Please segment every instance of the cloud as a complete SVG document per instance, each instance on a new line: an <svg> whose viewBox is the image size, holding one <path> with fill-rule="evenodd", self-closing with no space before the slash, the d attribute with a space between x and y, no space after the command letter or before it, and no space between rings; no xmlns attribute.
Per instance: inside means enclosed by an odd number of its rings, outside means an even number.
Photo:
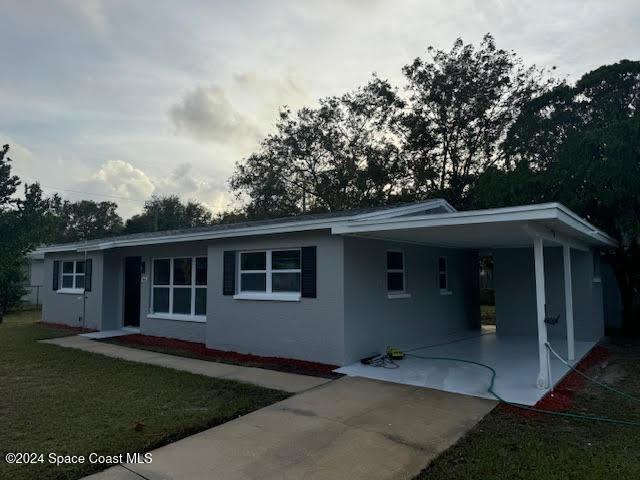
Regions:
<svg viewBox="0 0 640 480"><path fill-rule="evenodd" d="M146 199L150 198L156 189L151 179L141 170L129 163L121 160L108 160L97 171L86 178L78 180L72 188L80 192L89 192L83 196L96 201L112 201L118 204L121 215L126 218L140 211ZM63 192L63 197L69 197L68 193Z"/></svg>
<svg viewBox="0 0 640 480"><path fill-rule="evenodd" d="M224 90L220 86L212 85L208 87L198 87L185 95L181 102L171 107L170 116L179 133L187 133L197 140L204 141L212 141L218 143L230 143L237 142L241 143L254 142L260 137L259 129L245 116L239 112L229 100Z"/></svg>
<svg viewBox="0 0 640 480"><path fill-rule="evenodd" d="M259 74L255 72L235 73L222 85L199 86L188 92L181 100L170 108L169 115L178 133L187 134L196 140L236 146L239 151L246 151L246 147L254 147L272 128L277 118L279 109L285 105L296 109L309 101L309 97L300 85L301 80L292 69L286 69L276 74Z"/></svg>

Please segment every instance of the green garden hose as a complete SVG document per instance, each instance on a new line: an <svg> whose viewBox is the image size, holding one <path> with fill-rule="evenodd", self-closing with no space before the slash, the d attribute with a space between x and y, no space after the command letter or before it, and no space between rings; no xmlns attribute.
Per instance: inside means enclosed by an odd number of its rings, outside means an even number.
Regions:
<svg viewBox="0 0 640 480"><path fill-rule="evenodd" d="M589 415L578 414L569 412L556 412L523 405L507 401L495 392L494 387L495 379L497 374L494 368L488 365L474 361L449 357L433 357L417 355L405 352L406 356L412 357L425 360L448 361L470 364L482 367L490 371L491 375L490 383L487 391L499 401L511 406L533 412L575 419L597 421L621 425L640 427L640 422L636 422ZM617 393L622 393L617 391L613 389Z"/></svg>

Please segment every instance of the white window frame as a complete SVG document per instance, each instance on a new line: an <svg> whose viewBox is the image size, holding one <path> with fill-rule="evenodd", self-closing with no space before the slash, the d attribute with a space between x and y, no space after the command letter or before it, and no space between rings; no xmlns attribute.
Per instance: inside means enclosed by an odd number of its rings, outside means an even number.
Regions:
<svg viewBox="0 0 640 480"><path fill-rule="evenodd" d="M441 295L451 295L452 293L450 286L448 271L449 264L447 256L439 256L437 259L437 284L439 291ZM440 288L440 277L443 273L445 275L446 283L446 288ZM440 264L440 260L444 259L445 268L441 271Z"/></svg>
<svg viewBox="0 0 640 480"><path fill-rule="evenodd" d="M60 283L60 287L57 291L57 293L66 294L80 294L85 292L85 287L77 287L77 278L82 276L86 282L85 272L86 274L86 265L85 260L61 260ZM64 273L64 263L73 263L73 273ZM72 277L72 287L63 287L64 281L64 277ZM85 263L84 269L84 273L77 273L77 263Z"/></svg>
<svg viewBox="0 0 640 480"><path fill-rule="evenodd" d="M297 247L292 248L258 249L239 251L237 254L236 282L238 287L238 293L232 297L238 300L265 300L288 301L300 301L301 297L302 284L302 259L301 248ZM274 273L300 273L300 289L296 292L274 292L272 289L272 277ZM272 267L272 253L281 251L298 251L300 258L300 268L296 269L280 269L274 270ZM242 290L242 274L249 273L264 273L266 276L265 291L256 291ZM242 270L242 254L255 253L261 253L264 252L266 257L265 262L265 270Z"/></svg>
<svg viewBox="0 0 640 480"><path fill-rule="evenodd" d="M396 299L409 298L412 296L407 292L406 275L406 256L404 250L398 250L388 249L385 253L385 264L386 270L385 279L387 291L387 299ZM402 273L403 283L403 290L389 290L388 279L388 273ZM402 257L402 269L388 269L388 253L400 253Z"/></svg>
<svg viewBox="0 0 640 480"><path fill-rule="evenodd" d="M206 315L195 315L195 301L197 289L204 289L206 293L208 286L208 275L206 285L196 285L196 259L201 258L207 259L208 266L208 257L204 255L193 256L189 255L182 256L168 257L156 257L151 259L151 285L150 300L148 318L176 320L198 322L206 322ZM191 259L191 285L174 285L174 263L175 259L186 259ZM174 289L191 289L190 314L181 314L173 313ZM154 298L155 288L169 288L169 312L156 312L153 310L154 306ZM163 285L161 284L155 285L155 260L169 260L169 284Z"/></svg>

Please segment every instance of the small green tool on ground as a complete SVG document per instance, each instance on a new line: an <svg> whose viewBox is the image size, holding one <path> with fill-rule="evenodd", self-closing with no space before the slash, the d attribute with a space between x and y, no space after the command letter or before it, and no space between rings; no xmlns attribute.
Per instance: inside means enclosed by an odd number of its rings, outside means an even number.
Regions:
<svg viewBox="0 0 640 480"><path fill-rule="evenodd" d="M393 360L399 360L403 359L405 355L403 351L397 348L391 347L387 347L386 353L388 358L389 358Z"/></svg>

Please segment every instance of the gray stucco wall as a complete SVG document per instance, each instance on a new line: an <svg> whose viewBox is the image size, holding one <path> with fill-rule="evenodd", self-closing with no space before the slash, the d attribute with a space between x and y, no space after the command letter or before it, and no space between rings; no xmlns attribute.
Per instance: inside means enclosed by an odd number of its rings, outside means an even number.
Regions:
<svg viewBox="0 0 640 480"><path fill-rule="evenodd" d="M603 307L605 322L605 327L615 329L619 329L623 327L623 313L621 296L616 277L612 268L604 259L601 263L601 269L603 296Z"/></svg>
<svg viewBox="0 0 640 480"><path fill-rule="evenodd" d="M59 293L52 289L53 269L54 260L64 261L75 260L84 260L84 254L78 253L45 254L43 286L41 292L43 307L42 318L44 322L65 324L76 327L83 326L82 318L83 306L82 294ZM101 329L102 321L102 297L103 283L102 279L103 261L102 252L92 252L86 257L92 259L92 292L86 292L86 319L84 327L94 329ZM60 287L63 280L60 279ZM60 269L62 270L62 263Z"/></svg>
<svg viewBox="0 0 640 480"><path fill-rule="evenodd" d="M343 296L343 241L341 237L332 236L327 232L306 233L230 239L209 244L206 342L208 347L260 355L286 357L341 365L345 362L343 328L344 311ZM223 254L225 250L243 250L281 248L297 248L305 246L317 246L317 298L303 298L298 302L241 300L222 295Z"/></svg>
<svg viewBox="0 0 640 480"><path fill-rule="evenodd" d="M526 335L537 336L537 326L533 248L518 248L514 249L494 249L494 280L496 300L496 316L497 334L502 335ZM593 265L592 252L572 251L571 257L575 339L593 341L602 338L604 331L602 292L602 283L593 281ZM547 326L549 339L566 339L563 260L562 247L544 247L545 271L545 292L548 311L550 315L560 315L559 324Z"/></svg>
<svg viewBox="0 0 640 480"><path fill-rule="evenodd" d="M365 239L345 238L344 243L345 273L345 329L346 361L351 362L382 351L389 345L406 348L428 344L441 336L479 327L479 268L477 252L428 247ZM406 291L411 294L410 298L389 299L387 295L386 276L386 253L388 249L403 250L405 258ZM439 256L447 256L450 295L441 295L438 285L437 260Z"/></svg>

